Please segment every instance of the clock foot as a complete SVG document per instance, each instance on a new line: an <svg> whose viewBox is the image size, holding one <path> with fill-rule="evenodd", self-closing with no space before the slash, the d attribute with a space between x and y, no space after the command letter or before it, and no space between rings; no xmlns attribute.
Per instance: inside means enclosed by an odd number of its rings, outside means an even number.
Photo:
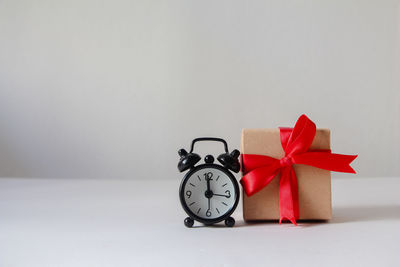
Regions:
<svg viewBox="0 0 400 267"><path fill-rule="evenodd" d="M188 217L186 219L185 217L184 223L186 227L191 228L193 226L194 222L194 220L192 218Z"/></svg>
<svg viewBox="0 0 400 267"><path fill-rule="evenodd" d="M235 222L234 218L230 217L228 217L225 221L225 225L228 227L233 227L235 223Z"/></svg>

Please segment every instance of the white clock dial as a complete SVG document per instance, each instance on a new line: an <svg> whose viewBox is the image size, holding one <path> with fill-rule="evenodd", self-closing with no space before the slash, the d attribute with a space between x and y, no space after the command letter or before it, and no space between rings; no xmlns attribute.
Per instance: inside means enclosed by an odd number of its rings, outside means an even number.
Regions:
<svg viewBox="0 0 400 267"><path fill-rule="evenodd" d="M222 216L231 210L235 204L236 196L235 186L227 174L219 169L210 167L206 167L198 170L191 174L186 183L183 190L185 204L190 210L191 212L199 217L206 219L214 219Z"/></svg>

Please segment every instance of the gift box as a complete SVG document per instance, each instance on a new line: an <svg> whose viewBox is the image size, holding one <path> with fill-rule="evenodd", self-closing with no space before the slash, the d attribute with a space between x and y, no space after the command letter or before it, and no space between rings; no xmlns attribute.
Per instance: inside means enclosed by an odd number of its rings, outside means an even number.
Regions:
<svg viewBox="0 0 400 267"><path fill-rule="evenodd" d="M355 173L349 165L357 156L336 154L330 152L330 129L316 129L316 125L303 114L297 122L294 128L264 129L243 129L241 143L243 177L241 181L243 188L243 215L245 221L268 220L288 220L295 224L297 220L328 220L332 218L331 190L331 171L335 171Z"/></svg>

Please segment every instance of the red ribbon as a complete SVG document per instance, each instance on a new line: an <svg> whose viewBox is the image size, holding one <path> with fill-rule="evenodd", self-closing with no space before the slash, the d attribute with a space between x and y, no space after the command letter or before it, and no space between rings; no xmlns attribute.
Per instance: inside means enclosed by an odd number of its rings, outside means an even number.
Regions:
<svg viewBox="0 0 400 267"><path fill-rule="evenodd" d="M315 136L316 126L304 113L298 120L294 128L280 128L280 136L281 142L285 155L282 159L277 159L264 155L242 154L242 169L245 174L241 179L241 183L247 195L250 196L256 193L269 184L278 173L281 173L279 188L279 223L286 219L296 225L296 221L299 217L298 189L297 178L292 166L294 164L303 164L332 171L351 173L356 173L349 165L358 155L349 155L335 154L328 150L308 151Z"/></svg>

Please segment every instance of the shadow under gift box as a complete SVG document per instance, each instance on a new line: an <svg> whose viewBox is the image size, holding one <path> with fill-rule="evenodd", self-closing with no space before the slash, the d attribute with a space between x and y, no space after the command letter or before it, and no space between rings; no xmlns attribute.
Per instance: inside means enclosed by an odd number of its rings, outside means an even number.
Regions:
<svg viewBox="0 0 400 267"><path fill-rule="evenodd" d="M299 220L328 220L332 218L331 189L331 172L329 171L310 166L299 164L294 164L293 168L296 174L298 182L299 202ZM243 216L245 221L266 220L279 220L279 188L280 174L278 174L271 182L260 191L250 197L247 196L243 190ZM253 154L264 155L279 159L284 158L284 151L281 144L280 137L280 129L243 129L241 141L241 154ZM330 129L317 129L313 142L309 149L310 150L330 149Z"/></svg>

